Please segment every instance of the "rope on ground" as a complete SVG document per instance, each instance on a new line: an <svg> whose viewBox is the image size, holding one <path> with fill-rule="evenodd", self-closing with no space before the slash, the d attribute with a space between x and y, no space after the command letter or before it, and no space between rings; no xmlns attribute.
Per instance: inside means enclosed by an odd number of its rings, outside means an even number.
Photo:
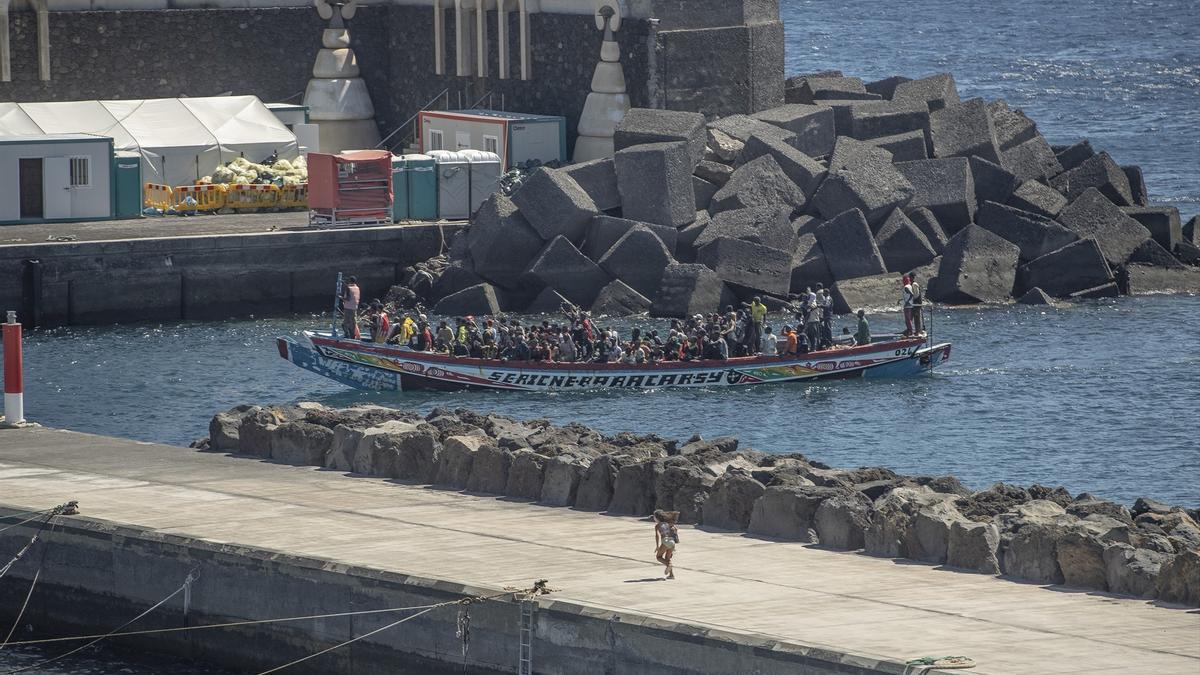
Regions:
<svg viewBox="0 0 1200 675"><path fill-rule="evenodd" d="M56 516L63 513L76 512L75 507L78 503L73 501L52 508L47 510L48 513L44 512L45 518L29 542L18 551L11 560L0 569L0 578L3 578L12 568L32 547L39 539L41 534L53 519ZM14 527L37 518L35 517L9 527Z"/></svg>
<svg viewBox="0 0 1200 675"><path fill-rule="evenodd" d="M34 573L35 574L23 603L9 631L4 640L0 645L0 652L11 643L10 641L26 610L30 599L40 577L41 567Z"/></svg>
<svg viewBox="0 0 1200 675"><path fill-rule="evenodd" d="M189 587L198 577L198 570L192 570L179 588L169 594L157 603L145 611L109 632L96 638L81 646L59 655L32 665L8 671L7 675L11 675L41 668L45 666L65 658L94 645L102 640L115 634L124 628L134 623L154 611Z"/></svg>

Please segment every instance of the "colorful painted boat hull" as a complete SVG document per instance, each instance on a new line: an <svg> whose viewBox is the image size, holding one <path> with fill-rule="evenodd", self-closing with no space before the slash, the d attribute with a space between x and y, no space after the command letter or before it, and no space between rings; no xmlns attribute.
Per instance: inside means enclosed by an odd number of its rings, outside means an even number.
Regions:
<svg viewBox="0 0 1200 675"><path fill-rule="evenodd" d="M820 351L793 358L773 357L736 358L723 361L663 362L640 365L580 363L519 362L462 358L358 341L339 339L318 333L305 333L303 341L283 336L276 341L281 357L302 368L357 389L396 391L419 389L439 389L454 390L476 388L522 391L574 391L608 389L647 389L685 387L719 387L865 377L910 377L927 372L949 359L950 343L928 346L924 338L901 338L858 347Z"/></svg>

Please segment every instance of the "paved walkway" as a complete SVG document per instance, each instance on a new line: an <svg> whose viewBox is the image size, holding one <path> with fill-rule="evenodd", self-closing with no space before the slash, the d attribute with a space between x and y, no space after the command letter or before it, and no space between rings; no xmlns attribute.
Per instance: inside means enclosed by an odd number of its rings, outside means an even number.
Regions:
<svg viewBox="0 0 1200 675"><path fill-rule="evenodd" d="M234 235L286 231L309 231L307 210L273 213L252 213L182 217L176 216L130 219L125 220L0 225L0 246L40 244L64 241L86 242L193 236ZM403 225L387 224L367 227L395 227Z"/></svg>
<svg viewBox="0 0 1200 675"><path fill-rule="evenodd" d="M786 640L871 657L901 660L924 655L967 655L979 663L972 673L1142 673L1195 675L1200 672L1200 611L1055 587L1050 588L853 554L684 528L675 582L657 580L662 569L652 562L653 532L647 522L395 483L383 480L57 430L0 430L0 503L37 510L74 498L85 515L218 542L229 542L483 586L523 585L537 578L548 578L560 597L605 608Z"/></svg>

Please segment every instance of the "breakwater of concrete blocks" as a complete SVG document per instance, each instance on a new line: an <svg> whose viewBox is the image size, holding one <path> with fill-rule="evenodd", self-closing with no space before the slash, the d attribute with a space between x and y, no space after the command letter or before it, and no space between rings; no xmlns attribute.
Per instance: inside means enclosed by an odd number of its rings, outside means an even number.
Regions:
<svg viewBox="0 0 1200 675"><path fill-rule="evenodd" d="M1197 218L1183 224L1175 207L1150 204L1140 167L1124 165L1085 139L1070 145L1052 145L1028 116L1001 100L961 99L951 74L868 82L833 71L788 79L785 105L750 115L734 115L709 121L699 113L633 109L617 127L615 157L533 173L510 195L493 195L450 249L449 259L428 300L444 315L556 310L565 301L600 314L648 313L671 318L709 311L758 295L772 307L784 307L789 296L820 284L831 289L836 312L897 306L900 275L915 273L932 300L944 303L1048 302L1143 293L1200 291Z"/></svg>
<svg viewBox="0 0 1200 675"><path fill-rule="evenodd" d="M615 515L645 517L657 509L679 512L679 521L717 530L741 531L767 539L806 542L837 550L859 550L868 555L913 560L957 570L1200 606L1200 512L1141 498L1129 507L1085 493L1072 495L1061 487L996 485L974 492L952 476L906 476L880 466L837 470L798 453L770 454L741 446L736 438L669 440L654 434L622 433L607 436L580 424L556 426L544 420L520 421L494 414L438 408L427 415L376 406L332 409L315 403L283 407L241 406L213 416L209 437L194 444L201 449L260 457L287 464L320 466L343 472L384 477Z"/></svg>

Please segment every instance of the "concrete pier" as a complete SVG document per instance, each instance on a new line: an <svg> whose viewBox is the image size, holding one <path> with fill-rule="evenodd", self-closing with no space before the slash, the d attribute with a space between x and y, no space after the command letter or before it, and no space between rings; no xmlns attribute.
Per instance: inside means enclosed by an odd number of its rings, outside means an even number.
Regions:
<svg viewBox="0 0 1200 675"><path fill-rule="evenodd" d="M191 594L191 623L422 604L548 580L556 592L539 600L534 640L534 672L681 672L904 673L907 658L963 654L978 662L972 673L1197 673L1200 669L1200 613L1152 602L941 570L922 565L684 527L675 581L662 581L652 554L652 528L646 521L559 509L378 479L50 429L0 430L0 502L11 511L47 508L73 498L82 511L45 536L49 546L29 622L62 630L110 630L177 588L190 568L202 575ZM245 669L276 665L395 620L394 617L259 626L248 632L192 633L153 644L207 658L223 658ZM403 658L411 669L461 669L464 656L454 635L455 609L440 610L308 663L308 672L366 672ZM510 602L479 605L466 664L475 670L515 672L518 608ZM0 584L0 614L10 615L20 603L38 563L31 553ZM0 533L0 558L6 558L33 535L28 526ZM181 623L177 602L168 621Z"/></svg>
<svg viewBox="0 0 1200 675"><path fill-rule="evenodd" d="M324 230L305 227L307 213L278 213L43 225L19 225L0 228L0 308L17 308L25 324L43 326L102 324L138 321L202 320L326 310L331 306L337 271L358 275L366 298L382 297L404 267L437 255L448 247L453 234L464 226L460 223L425 223ZM49 236L70 241L46 241Z"/></svg>

